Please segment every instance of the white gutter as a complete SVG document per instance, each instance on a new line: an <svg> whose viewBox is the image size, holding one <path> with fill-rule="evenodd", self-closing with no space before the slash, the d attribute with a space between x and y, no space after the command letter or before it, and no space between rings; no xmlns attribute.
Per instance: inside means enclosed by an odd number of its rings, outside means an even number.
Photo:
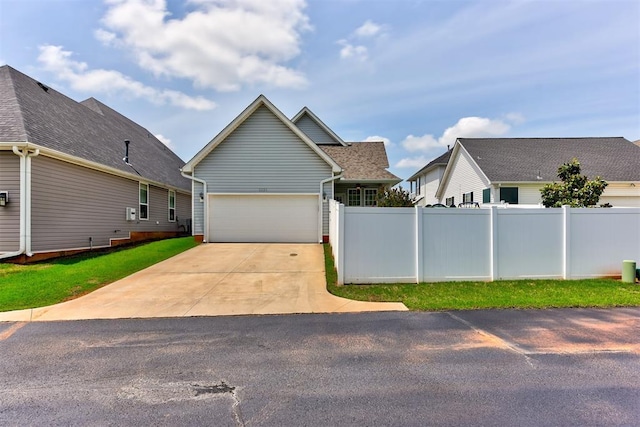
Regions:
<svg viewBox="0 0 640 427"><path fill-rule="evenodd" d="M319 223L318 225L319 243L323 243L322 239L323 237L322 232L323 232L322 228L323 224L323 200L324 184L329 182L334 181L343 177L343 173L339 173L341 174L322 180L320 183L319 202Z"/></svg>
<svg viewBox="0 0 640 427"><path fill-rule="evenodd" d="M19 226L19 247L18 251L0 254L0 259L9 258L21 255L25 252L26 246L26 205L25 201L26 197L25 190L25 174L24 174L26 159L26 154L20 151L17 146L13 146L12 149L15 154L19 156L20 160L19 177L20 175L20 203Z"/></svg>
<svg viewBox="0 0 640 427"><path fill-rule="evenodd" d="M188 179L192 180L192 182L197 182L203 185L203 192L204 202L203 209L204 233L204 237L203 242L207 243L208 239L208 216L207 212L208 202L207 189L207 185L206 181L191 175L187 175L182 169L180 171L182 176ZM193 208L196 195L192 185L192 211L193 213ZM192 235L196 234L195 233L195 223L196 222L192 221ZM192 219L195 217L192 212Z"/></svg>
<svg viewBox="0 0 640 427"><path fill-rule="evenodd" d="M41 150L37 149L33 152L26 151L25 156L26 163L25 174L25 186L26 184L25 195L26 202L25 211L25 229L26 255L29 257L33 256L32 247L32 238L31 231L32 227L31 220L31 215L32 211L31 206L31 178L32 172L31 159L38 156Z"/></svg>

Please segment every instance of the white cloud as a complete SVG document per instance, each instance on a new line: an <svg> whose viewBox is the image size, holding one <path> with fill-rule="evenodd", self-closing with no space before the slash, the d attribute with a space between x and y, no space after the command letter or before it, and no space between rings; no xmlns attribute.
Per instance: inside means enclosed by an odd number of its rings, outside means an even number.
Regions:
<svg viewBox="0 0 640 427"><path fill-rule="evenodd" d="M301 33L311 29L308 17L303 13L306 6L305 0L280 0L276 2L259 0L191 0L190 5L193 9L180 18L171 17L165 0L107 0L108 9L102 21L105 28L95 34L100 40L123 47L133 54L139 66L159 76L191 79L196 86L214 88L221 91L239 90L244 85L267 84L279 87L298 88L306 86L307 80L301 72L288 67L286 63L300 54Z"/></svg>
<svg viewBox="0 0 640 427"><path fill-rule="evenodd" d="M389 138L384 137L375 135L376 136L369 136L363 140L366 142L372 142L381 141L384 143L385 147L389 147L393 146L393 144Z"/></svg>
<svg viewBox="0 0 640 427"><path fill-rule="evenodd" d="M421 168L428 163L426 156L419 156L417 157L410 157L404 158L397 162L395 166L397 168L410 168L417 169Z"/></svg>
<svg viewBox="0 0 640 427"><path fill-rule="evenodd" d="M453 145L456 139L462 137L497 137L505 134L511 129L511 125L501 120L491 119L479 117L465 117L458 120L456 124L446 129L440 137L436 139L433 135L427 134L420 136L409 135L400 143L408 152L428 152L434 149ZM505 117L514 124L523 123L524 117L518 113L509 113Z"/></svg>
<svg viewBox="0 0 640 427"><path fill-rule="evenodd" d="M354 34L359 37L365 38L368 37L372 37L379 34L383 30L383 26L375 23L367 19L364 24L355 30Z"/></svg>
<svg viewBox="0 0 640 427"><path fill-rule="evenodd" d="M215 103L202 97L192 97L180 92L172 90L162 90L147 86L117 71L101 69L90 69L86 63L75 61L71 59L72 52L63 50L62 46L43 45L39 47L40 53L38 60L44 67L48 71L55 73L58 78L69 83L74 90L95 93L115 93L126 96L145 99L155 104L161 105L168 104L186 109L201 110L209 110L216 107Z"/></svg>
<svg viewBox="0 0 640 427"><path fill-rule="evenodd" d="M422 136L409 135L400 143L407 151L412 152L421 151L425 152L437 147L440 147L440 143L430 134L426 134Z"/></svg>
<svg viewBox="0 0 640 427"><path fill-rule="evenodd" d="M343 46L340 52L340 57L343 59L347 59L352 58L361 61L366 61L368 54L368 50L365 46L359 45L354 45L350 43L343 39L338 41L338 45L339 44Z"/></svg>
<svg viewBox="0 0 640 427"><path fill-rule="evenodd" d="M154 136L165 145L172 150L176 149L175 148L171 141L171 139L162 135L163 134L155 134Z"/></svg>
<svg viewBox="0 0 640 427"><path fill-rule="evenodd" d="M371 39L379 37L383 34L384 26L375 23L368 19L364 24L357 28L348 38L339 40L336 42L343 47L340 49L340 57L343 59L354 59L363 62L367 61L369 49L366 45L362 44L365 41L361 40L355 43L354 39Z"/></svg>
<svg viewBox="0 0 640 427"><path fill-rule="evenodd" d="M458 137L490 137L503 135L509 131L512 126L500 120L492 120L487 118L475 117L463 117L455 125L446 129L438 141L441 146L453 145Z"/></svg>

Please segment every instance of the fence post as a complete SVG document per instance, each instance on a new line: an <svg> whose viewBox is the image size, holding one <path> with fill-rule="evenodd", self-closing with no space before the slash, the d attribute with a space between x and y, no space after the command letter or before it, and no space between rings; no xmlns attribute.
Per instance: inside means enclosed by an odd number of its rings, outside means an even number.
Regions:
<svg viewBox="0 0 640 427"><path fill-rule="evenodd" d="M423 254L423 217L422 208L419 206L415 206L414 215L415 213L415 232L416 236L415 241L416 245L415 249L416 283L420 283L423 279L424 275Z"/></svg>
<svg viewBox="0 0 640 427"><path fill-rule="evenodd" d="M344 234L345 226L344 222L345 220L345 216L344 205L337 203L337 216L336 214L337 222L337 228L336 226L337 235L338 255L336 260L337 278L337 282L340 286L344 284L344 260L345 256L344 252L345 244L345 238Z"/></svg>
<svg viewBox="0 0 640 427"><path fill-rule="evenodd" d="M570 252L571 248L571 210L570 206L565 205L562 206L563 224L563 279L567 280L571 278Z"/></svg>
<svg viewBox="0 0 640 427"><path fill-rule="evenodd" d="M499 274L498 269L499 265L498 260L498 213L497 206L491 206L490 215L490 260L491 264L490 268L491 278L491 282L497 279Z"/></svg>

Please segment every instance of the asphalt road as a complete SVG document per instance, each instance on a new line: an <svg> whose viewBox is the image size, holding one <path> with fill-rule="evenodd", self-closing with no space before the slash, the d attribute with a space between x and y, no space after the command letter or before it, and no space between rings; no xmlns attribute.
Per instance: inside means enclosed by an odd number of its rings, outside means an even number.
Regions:
<svg viewBox="0 0 640 427"><path fill-rule="evenodd" d="M640 309L608 310L490 311L443 313L382 313L84 321L21 323L0 323L0 426L48 425L95 425L330 426L345 425L556 426L640 425Z"/></svg>

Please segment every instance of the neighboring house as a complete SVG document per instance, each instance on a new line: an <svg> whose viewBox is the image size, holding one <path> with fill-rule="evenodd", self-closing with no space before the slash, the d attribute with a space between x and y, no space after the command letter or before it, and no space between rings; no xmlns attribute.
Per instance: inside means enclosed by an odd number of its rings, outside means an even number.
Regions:
<svg viewBox="0 0 640 427"><path fill-rule="evenodd" d="M93 98L79 103L6 65L0 71L0 258L21 261L31 261L89 249L106 247L131 241L170 237L189 231L191 216L191 182L180 175L180 169L184 162L147 130ZM125 140L129 140L127 159Z"/></svg>
<svg viewBox="0 0 640 427"><path fill-rule="evenodd" d="M361 206L374 206L378 188L397 184L401 179L387 171L388 162L383 142L364 142L346 143L305 107L291 121L262 94L227 126L183 167L183 174L193 179L194 236L208 242L320 242L328 238L328 200L337 197L347 204Z"/></svg>
<svg viewBox="0 0 640 427"><path fill-rule="evenodd" d="M640 146L640 140L638 140L634 142L635 145Z"/></svg>
<svg viewBox="0 0 640 427"><path fill-rule="evenodd" d="M448 148L446 152L430 162L406 180L410 183L410 192L412 193L414 204L418 206L425 206L440 203L436 196L436 192L443 176L452 151Z"/></svg>
<svg viewBox="0 0 640 427"><path fill-rule="evenodd" d="M600 199L600 204L608 203L617 207L640 207L640 147L621 137L604 137L600 138L458 138L453 148L435 193L435 200L446 205L465 203L501 203L537 205L541 203L540 189L546 184L560 181L557 175L558 166L575 158L579 159L582 174L592 178L599 176L609 183ZM416 182L418 175L426 176L420 172L409 178ZM435 186L426 183L426 187L431 189ZM437 168L442 168L442 163L436 163ZM424 169L428 173L430 168L428 164Z"/></svg>

